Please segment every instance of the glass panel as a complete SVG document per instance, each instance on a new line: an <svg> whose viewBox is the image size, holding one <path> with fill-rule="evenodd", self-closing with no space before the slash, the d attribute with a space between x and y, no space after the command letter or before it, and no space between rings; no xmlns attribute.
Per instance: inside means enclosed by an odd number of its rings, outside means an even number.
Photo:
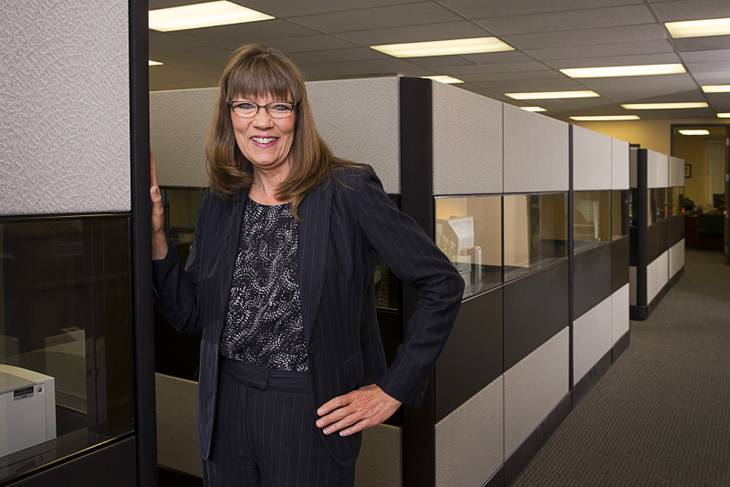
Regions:
<svg viewBox="0 0 730 487"><path fill-rule="evenodd" d="M611 240L610 201L610 191L580 191L574 193L574 253L576 254L598 246Z"/></svg>
<svg viewBox="0 0 730 487"><path fill-rule="evenodd" d="M554 193L550 194L504 195L504 262L505 282L567 257L568 220L567 215L567 193Z"/></svg>
<svg viewBox="0 0 730 487"><path fill-rule="evenodd" d="M684 187L672 187L671 189L670 212L672 216L679 216L684 214L684 209L685 207L683 199L684 199Z"/></svg>
<svg viewBox="0 0 730 487"><path fill-rule="evenodd" d="M615 190L611 192L612 204L611 214L612 216L611 230L612 234L612 240L617 240L628 235L629 224L631 216L630 213L631 206L630 201L630 190Z"/></svg>
<svg viewBox="0 0 730 487"><path fill-rule="evenodd" d="M647 196L649 200L647 205L648 211L647 219L648 225L652 225L658 221L667 218L668 202L667 196L668 194L667 188L650 188Z"/></svg>
<svg viewBox="0 0 730 487"><path fill-rule="evenodd" d="M133 418L133 385L129 218L125 215L108 217L8 220L0 224L0 418L0 482L61 457L131 431Z"/></svg>
<svg viewBox="0 0 730 487"><path fill-rule="evenodd" d="M196 218L205 192L205 188L186 188L160 187L165 209L165 227L167 234L175 245L181 262L185 262L193 241Z"/></svg>
<svg viewBox="0 0 730 487"><path fill-rule="evenodd" d="M439 197L435 199L436 222L436 243L453 263L464 279L465 283L464 298L471 296L501 284L502 280L501 219L501 196L470 196L466 197Z"/></svg>

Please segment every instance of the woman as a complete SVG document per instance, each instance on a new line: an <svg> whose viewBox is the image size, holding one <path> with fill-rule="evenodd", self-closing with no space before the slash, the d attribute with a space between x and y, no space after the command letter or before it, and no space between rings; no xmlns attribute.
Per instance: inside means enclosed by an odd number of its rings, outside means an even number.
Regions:
<svg viewBox="0 0 730 487"><path fill-rule="evenodd" d="M199 209L194 242L183 270L163 231L163 209L153 164L151 189L155 301L161 312L179 331L202 331L198 411L199 444L204 463L205 485L324 486L349 486L354 484L354 466L363 430L381 423L393 414L401 404L419 405L432 367L452 327L463 290L463 281L451 264L412 219L396 210L370 167L335 158L317 134L300 70L280 52L256 44L237 49L222 74L220 92L206 147L211 185ZM404 283L420 289L419 299L392 367L387 370L375 312L373 273L378 254Z"/></svg>

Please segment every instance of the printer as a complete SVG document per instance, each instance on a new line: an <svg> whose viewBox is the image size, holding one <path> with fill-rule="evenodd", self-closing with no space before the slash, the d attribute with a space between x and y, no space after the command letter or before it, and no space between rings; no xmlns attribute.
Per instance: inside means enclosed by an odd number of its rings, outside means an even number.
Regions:
<svg viewBox="0 0 730 487"><path fill-rule="evenodd" d="M56 438L55 389L55 382L53 377L15 366L0 364L0 458L18 451Z"/></svg>

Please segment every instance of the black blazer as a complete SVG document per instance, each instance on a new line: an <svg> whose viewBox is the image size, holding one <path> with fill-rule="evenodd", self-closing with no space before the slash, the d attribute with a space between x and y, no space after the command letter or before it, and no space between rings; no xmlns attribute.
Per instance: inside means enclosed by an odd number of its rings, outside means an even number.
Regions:
<svg viewBox="0 0 730 487"><path fill-rule="evenodd" d="M464 282L451 263L412 219L399 211L385 193L372 168L365 166L361 169L334 169L330 178L307 194L300 204L298 264L302 314L316 409L330 399L364 385L376 383L388 394L406 404L418 405L422 400L433 365L449 334L459 308ZM153 261L155 302L162 314L180 331L202 331L198 401L199 447L203 458L208 458L215 419L220 337L223 328L239 239L242 213L248 193L244 190L227 202L207 191L198 214L194 241L184 270L179 263L172 243L164 260ZM373 274L378 254L403 282L420 290L417 305L407 324L407 331L391 367L387 370L375 309ZM322 436L333 458L343 466L353 466L360 446L361 434L344 437L334 434Z"/></svg>

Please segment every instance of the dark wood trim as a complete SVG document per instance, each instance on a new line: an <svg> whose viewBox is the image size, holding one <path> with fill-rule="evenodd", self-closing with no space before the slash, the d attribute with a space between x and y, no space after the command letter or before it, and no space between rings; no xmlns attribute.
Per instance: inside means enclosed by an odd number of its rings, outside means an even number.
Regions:
<svg viewBox="0 0 730 487"><path fill-rule="evenodd" d="M505 487L505 470L503 464L498 471L494 473L492 477L482 486L484 487Z"/></svg>
<svg viewBox="0 0 730 487"><path fill-rule="evenodd" d="M574 355L573 351L574 335L573 321L575 302L575 265L574 220L574 207L575 203L574 176L574 126L569 123L568 130L568 146L569 184L567 217L568 217L568 303L569 347L569 389L572 389L573 379L573 367Z"/></svg>
<svg viewBox="0 0 730 487"><path fill-rule="evenodd" d="M630 330L617 340L613 347L611 352L612 358L612 362L616 362L617 360L630 345Z"/></svg>
<svg viewBox="0 0 730 487"><path fill-rule="evenodd" d="M649 263L647 256L647 214L648 210L647 203L648 180L647 161L647 149L639 149L637 152L637 186L635 194L637 200L635 201L637 214L636 241L632 243L632 250L635 250L636 256L636 279L637 293L636 291L637 306L645 306L647 301L647 267Z"/></svg>
<svg viewBox="0 0 730 487"><path fill-rule="evenodd" d="M610 367L612 363L611 358L611 352L609 349L598 361L574 386L572 391L573 397L573 407L575 407L578 403L584 399L589 390L594 386Z"/></svg>
<svg viewBox="0 0 730 487"><path fill-rule="evenodd" d="M202 478L159 465L157 467L157 472L158 482L157 487L203 487L204 483Z"/></svg>
<svg viewBox="0 0 730 487"><path fill-rule="evenodd" d="M684 272L684 267L675 274L654 298L649 305L644 305L630 306L630 320L641 321L646 320L651 315L663 298L682 276Z"/></svg>

